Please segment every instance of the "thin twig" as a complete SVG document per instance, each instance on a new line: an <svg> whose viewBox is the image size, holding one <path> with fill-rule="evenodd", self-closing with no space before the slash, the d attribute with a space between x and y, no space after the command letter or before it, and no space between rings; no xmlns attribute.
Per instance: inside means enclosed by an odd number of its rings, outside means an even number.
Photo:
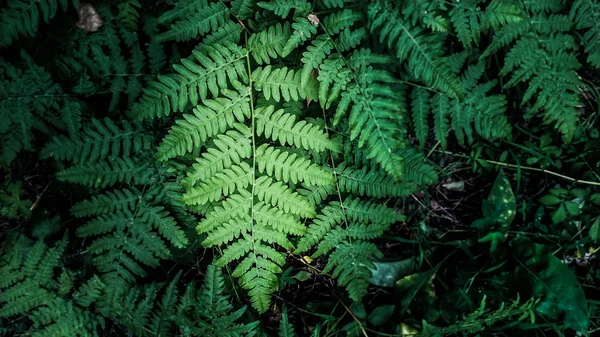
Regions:
<svg viewBox="0 0 600 337"><path fill-rule="evenodd" d="M522 166L511 164L490 160L484 159L480 159L488 163L500 166L518 169L533 171L541 172L559 177L570 181L574 183L587 184L587 185L600 186L600 182L596 182L577 179L548 170L534 167ZM466 155L454 153L447 151L437 150L433 150L436 152L447 154L458 157L465 158L472 158Z"/></svg>

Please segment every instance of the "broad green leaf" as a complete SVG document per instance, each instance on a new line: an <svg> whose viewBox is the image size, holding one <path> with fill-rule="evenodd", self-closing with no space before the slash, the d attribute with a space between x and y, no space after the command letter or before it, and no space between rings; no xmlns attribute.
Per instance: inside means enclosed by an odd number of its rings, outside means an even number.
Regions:
<svg viewBox="0 0 600 337"><path fill-rule="evenodd" d="M560 198L552 194L547 194L539 198L539 202L544 205L549 206L558 204L562 202L562 198Z"/></svg>
<svg viewBox="0 0 600 337"><path fill-rule="evenodd" d="M568 201L564 203L566 209L570 215L574 216L579 215L580 211L579 204L576 203L571 201Z"/></svg>
<svg viewBox="0 0 600 337"><path fill-rule="evenodd" d="M491 190L486 203L491 206L492 214L497 214L497 221L503 230L504 234L508 229L508 227L513 220L516 214L516 201L510 183L502 171L500 172Z"/></svg>
<svg viewBox="0 0 600 337"><path fill-rule="evenodd" d="M592 194L590 197L590 201L595 204L598 205L600 205L600 193L595 193L597 194Z"/></svg>
<svg viewBox="0 0 600 337"><path fill-rule="evenodd" d="M552 320L563 320L566 325L581 333L586 335L589 319L585 295L581 286L576 277L570 269L541 245L537 244L526 238L517 238L511 242L513 249L513 255L519 265L516 270L515 277L522 288L517 290L521 293L528 292L533 297L540 299L535 311Z"/></svg>
<svg viewBox="0 0 600 337"><path fill-rule="evenodd" d="M471 227L478 228L479 242L490 242L490 252L495 251L499 243L504 242L510 226L516 214L516 200L509 182L503 172L500 172L493 185L487 200L483 200L482 209L484 217L474 222Z"/></svg>
<svg viewBox="0 0 600 337"><path fill-rule="evenodd" d="M395 290L401 297L401 314L403 315L408 309L411 303L420 290L427 286L431 284L435 276L438 269L441 264L438 264L436 267L428 271L413 274L405 277L399 280L395 284Z"/></svg>
<svg viewBox="0 0 600 337"><path fill-rule="evenodd" d="M393 313L395 309L395 305L383 305L374 309L369 315L367 319L372 324L376 326L380 326L386 323Z"/></svg>
<svg viewBox="0 0 600 337"><path fill-rule="evenodd" d="M371 269L372 275L368 282L371 284L383 287L393 287L396 281L414 272L416 262L414 258L397 261L374 261L375 268Z"/></svg>
<svg viewBox="0 0 600 337"><path fill-rule="evenodd" d="M354 303L350 308L352 312L357 318L362 320L366 319L367 316L365 307L364 306L362 303Z"/></svg>
<svg viewBox="0 0 600 337"><path fill-rule="evenodd" d="M302 282L309 280L311 277L311 276L310 272L304 270L300 271L295 275L291 277L294 278Z"/></svg>
<svg viewBox="0 0 600 337"><path fill-rule="evenodd" d="M600 216L598 217L596 217L590 229L589 233L590 239L596 242L599 240L600 240Z"/></svg>
<svg viewBox="0 0 600 337"><path fill-rule="evenodd" d="M565 220L567 216L566 209L564 205L562 203L559 208L553 212L552 216L551 216L553 224L557 224Z"/></svg>

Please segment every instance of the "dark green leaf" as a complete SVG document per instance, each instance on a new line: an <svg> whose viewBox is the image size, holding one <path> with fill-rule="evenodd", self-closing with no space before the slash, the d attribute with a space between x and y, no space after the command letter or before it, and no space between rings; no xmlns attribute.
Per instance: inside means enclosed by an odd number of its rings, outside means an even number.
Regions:
<svg viewBox="0 0 600 337"><path fill-rule="evenodd" d="M562 202L562 198L560 198L552 194L547 194L539 198L539 202L544 205L548 206L555 205L561 202Z"/></svg>
<svg viewBox="0 0 600 337"><path fill-rule="evenodd" d="M415 259L412 258L398 261L374 261L375 269L372 269L372 275L368 282L374 285L384 287L393 287L395 282L399 279L413 273L415 268Z"/></svg>
<svg viewBox="0 0 600 337"><path fill-rule="evenodd" d="M515 276L518 280L520 286L525 287L524 291L529 291L531 296L541 299L535 310L553 320L563 320L567 326L581 333L586 334L589 320L585 295L576 277L570 269L541 245L537 244L526 238L519 238L510 242L514 248L513 253L518 265Z"/></svg>
<svg viewBox="0 0 600 337"><path fill-rule="evenodd" d="M405 277L399 280L395 284L395 290L401 297L401 314L403 315L408 309L410 304L420 290L427 285L432 283L433 280L440 265L439 265L429 271L413 274Z"/></svg>
<svg viewBox="0 0 600 337"><path fill-rule="evenodd" d="M384 305L376 308L370 313L368 317L368 321L372 324L376 326L380 326L386 323L393 313L395 309L395 305Z"/></svg>
<svg viewBox="0 0 600 337"><path fill-rule="evenodd" d="M598 217L596 217L590 229L589 233L590 239L596 242L599 240L600 240L600 216Z"/></svg>
<svg viewBox="0 0 600 337"><path fill-rule="evenodd" d="M565 220L567 215L565 207L562 203L559 208L555 211L553 212L552 217L552 222L555 224L557 224Z"/></svg>

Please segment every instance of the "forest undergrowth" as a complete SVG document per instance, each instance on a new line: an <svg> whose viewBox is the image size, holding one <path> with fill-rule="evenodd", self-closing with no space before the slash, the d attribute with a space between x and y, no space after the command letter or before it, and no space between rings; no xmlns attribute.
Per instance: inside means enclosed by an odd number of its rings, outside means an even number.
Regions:
<svg viewBox="0 0 600 337"><path fill-rule="evenodd" d="M594 0L97 0L8 0L0 1L0 336L326 336L594 336L600 332L600 71L600 1Z"/></svg>

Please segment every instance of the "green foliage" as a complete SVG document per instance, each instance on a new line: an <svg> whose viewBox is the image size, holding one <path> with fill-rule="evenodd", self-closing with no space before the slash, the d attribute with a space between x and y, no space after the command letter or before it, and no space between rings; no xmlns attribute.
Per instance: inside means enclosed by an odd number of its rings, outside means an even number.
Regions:
<svg viewBox="0 0 600 337"><path fill-rule="evenodd" d="M60 274L56 271L61 265L61 258L67 246L67 241L66 237L59 241L53 246L49 246L41 239L35 241L15 233L4 240L2 246L2 258L0 262L0 288L2 292L0 299L2 306L0 313L0 320L16 316L25 316L32 329L32 336L70 336L74 334L81 335L98 336L98 329L106 324L102 318L87 311L85 307L98 299L98 291L104 287L103 283L96 279L90 279L87 284L75 291L73 289L73 272L63 268ZM75 301L70 297L76 294L80 301Z"/></svg>
<svg viewBox="0 0 600 337"><path fill-rule="evenodd" d="M498 244L505 241L510 225L515 217L516 213L516 201L510 183L502 170L498 175L487 199L482 202L482 212L484 217L474 222L471 226L477 228L479 237L479 242L491 242L490 251L493 252L496 248Z"/></svg>
<svg viewBox="0 0 600 337"><path fill-rule="evenodd" d="M65 0L9 0L0 11L0 141L0 202L0 320L6 335L58 336L69 335L187 336L324 335L518 335L570 328L585 336L595 320L591 289L597 289L596 244L600 236L598 181L597 82L592 71L600 65L597 24L598 1L428 0L407 1L293 0L114 1L85 4L102 23L88 30L83 14ZM396 271L379 267L390 263L386 258L406 262ZM486 200L488 177L502 167ZM539 243L514 236L521 232Z"/></svg>
<svg viewBox="0 0 600 337"><path fill-rule="evenodd" d="M515 259L519 265L516 271L527 283L532 296L541 299L535 307L536 311L551 319L557 319L559 315L564 315L564 321L567 326L583 334L587 333L589 317L585 295L576 277L569 268L553 255L542 245L536 244L525 238L519 238L512 242Z"/></svg>
<svg viewBox="0 0 600 337"><path fill-rule="evenodd" d="M7 187L0 191L0 199L2 206L0 209L0 216L6 217L10 219L28 218L31 214L32 204L31 200L23 198L22 181L18 181L14 183L10 183Z"/></svg>
<svg viewBox="0 0 600 337"><path fill-rule="evenodd" d="M77 102L65 99L60 86L53 82L51 75L43 68L36 65L30 55L22 50L21 55L24 64L18 67L0 58L0 118L3 122L0 128L0 135L3 146L0 152L0 165L7 166L12 162L21 151L35 151L35 136L38 131L46 135L53 135L56 131L61 129L75 132L79 127L81 116L80 108Z"/></svg>
<svg viewBox="0 0 600 337"><path fill-rule="evenodd" d="M69 7L69 0L45 0L39 1L17 0L8 0L5 6L0 12L0 29L3 33L0 39L0 48L9 46L21 36L34 37L39 28L41 19L47 24L56 16L59 6L64 13ZM74 7L79 7L79 0L72 0Z"/></svg>

